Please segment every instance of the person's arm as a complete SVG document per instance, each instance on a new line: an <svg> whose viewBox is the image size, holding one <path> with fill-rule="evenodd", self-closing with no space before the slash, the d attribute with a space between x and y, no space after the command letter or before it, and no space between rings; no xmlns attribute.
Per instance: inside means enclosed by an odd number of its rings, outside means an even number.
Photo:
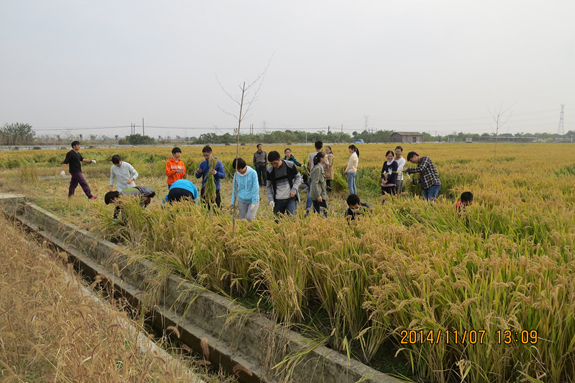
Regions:
<svg viewBox="0 0 575 383"><path fill-rule="evenodd" d="M301 172L300 174L299 171L296 174L291 191L291 193L294 193L294 196L297 195L297 192L300 185L302 181L302 177Z"/></svg>
<svg viewBox="0 0 575 383"><path fill-rule="evenodd" d="M236 182L237 180L237 173L235 173L232 180L232 195L230 205L233 206L234 206L235 202Z"/></svg>
<svg viewBox="0 0 575 383"><path fill-rule="evenodd" d="M273 188L272 183L270 180L270 176L268 171L266 182L266 185L268 201L270 202L274 202L274 192Z"/></svg>
<svg viewBox="0 0 575 383"><path fill-rule="evenodd" d="M259 195L259 190L260 190L257 173L253 172L252 174L251 172L251 180L250 178L251 184L252 204L255 204L260 200Z"/></svg>
<svg viewBox="0 0 575 383"><path fill-rule="evenodd" d="M177 171L171 169L170 161L169 160L166 164L166 167L165 172L166 176L170 177L176 174Z"/></svg>
<svg viewBox="0 0 575 383"><path fill-rule="evenodd" d="M202 164L206 161L204 161L199 165L198 169L195 174L195 177L198 179L202 177L204 172L202 168Z"/></svg>
<svg viewBox="0 0 575 383"><path fill-rule="evenodd" d="M129 184L135 181L139 175L139 174L131 164L129 166L129 173L131 177L128 181L127 183Z"/></svg>
<svg viewBox="0 0 575 383"><path fill-rule="evenodd" d="M116 179L116 175L113 171L114 166L113 164L110 170L110 191L113 191L113 187L115 179Z"/></svg>
<svg viewBox="0 0 575 383"><path fill-rule="evenodd" d="M382 167L381 174L381 178L382 180L385 179L385 173L386 175L385 169L386 171L385 166L386 162L384 160L384 163Z"/></svg>
<svg viewBox="0 0 575 383"><path fill-rule="evenodd" d="M422 157L422 158L417 167L415 168L408 168L407 171L410 174L416 173L420 173L427 169L429 166L429 161L430 163L429 157Z"/></svg>
<svg viewBox="0 0 575 383"><path fill-rule="evenodd" d="M295 165L299 167L303 166L302 165L292 154L290 158L292 158Z"/></svg>
<svg viewBox="0 0 575 383"><path fill-rule="evenodd" d="M222 162L218 161L215 169L216 173L215 175L214 173L214 178L224 179L225 177L225 170Z"/></svg>
<svg viewBox="0 0 575 383"><path fill-rule="evenodd" d="M186 173L186 169L185 162L184 164L182 160L183 173L182 173L185 177ZM186 177L187 179L187 176Z"/></svg>

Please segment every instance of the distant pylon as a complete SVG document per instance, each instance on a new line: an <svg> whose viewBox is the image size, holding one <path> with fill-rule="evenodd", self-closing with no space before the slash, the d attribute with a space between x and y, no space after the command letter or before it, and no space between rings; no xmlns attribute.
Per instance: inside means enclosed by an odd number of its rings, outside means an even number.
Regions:
<svg viewBox="0 0 575 383"><path fill-rule="evenodd" d="M564 135L564 106L566 105L562 104L561 103L560 122L559 120L558 130L558 134L560 135Z"/></svg>

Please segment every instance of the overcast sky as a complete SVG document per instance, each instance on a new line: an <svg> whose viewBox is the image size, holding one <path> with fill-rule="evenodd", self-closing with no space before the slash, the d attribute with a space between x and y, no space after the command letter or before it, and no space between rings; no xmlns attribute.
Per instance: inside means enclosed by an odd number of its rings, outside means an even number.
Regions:
<svg viewBox="0 0 575 383"><path fill-rule="evenodd" d="M255 130L268 129L338 129L363 131L366 121L369 128L401 131L454 132L495 132L489 110L511 107L505 116L512 116L500 132L557 132L561 104L565 104L565 132L575 129L575 0L379 1L244 1L0 0L0 124L17 122L30 123L39 134L82 128L84 134L127 135L133 122L140 126L145 117L146 135L194 136L217 129L231 132L238 123L220 109L238 114L238 107L226 95L217 81L233 96L239 96L238 84L252 81L269 67L244 128L253 123Z"/></svg>

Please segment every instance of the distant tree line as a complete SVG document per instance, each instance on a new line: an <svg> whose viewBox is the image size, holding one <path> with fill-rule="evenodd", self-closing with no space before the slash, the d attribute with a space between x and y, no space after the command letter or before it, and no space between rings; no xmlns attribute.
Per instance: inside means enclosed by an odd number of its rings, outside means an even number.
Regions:
<svg viewBox="0 0 575 383"><path fill-rule="evenodd" d="M17 145L30 144L34 142L34 137L35 133L32 129L32 126L28 124L16 123L6 124L0 129L0 145Z"/></svg>
<svg viewBox="0 0 575 383"><path fill-rule="evenodd" d="M146 135L134 134L133 135L129 135L119 140L119 144L122 145L151 145L155 144L155 139Z"/></svg>

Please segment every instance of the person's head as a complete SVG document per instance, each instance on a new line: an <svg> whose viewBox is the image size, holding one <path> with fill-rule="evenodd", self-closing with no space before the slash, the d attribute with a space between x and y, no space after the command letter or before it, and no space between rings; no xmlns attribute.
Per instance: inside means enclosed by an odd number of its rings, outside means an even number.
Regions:
<svg viewBox="0 0 575 383"><path fill-rule="evenodd" d="M284 151L285 157L289 159L290 158L292 153L290 148L286 148Z"/></svg>
<svg viewBox="0 0 575 383"><path fill-rule="evenodd" d="M244 175L247 171L247 166L245 160L244 160L241 158L235 158L232 163L232 167L240 173L240 174Z"/></svg>
<svg viewBox="0 0 575 383"><path fill-rule="evenodd" d="M121 156L116 154L112 156L112 160L113 164L119 167L121 166L122 162Z"/></svg>
<svg viewBox="0 0 575 383"><path fill-rule="evenodd" d="M330 146L326 146L326 154L331 154L332 152L332 150Z"/></svg>
<svg viewBox="0 0 575 383"><path fill-rule="evenodd" d="M472 205L473 201L473 194L470 192L463 192L460 198L462 205L467 206L468 206Z"/></svg>
<svg viewBox="0 0 575 383"><path fill-rule="evenodd" d="M403 149L401 146L397 146L395 149L395 154L398 158L399 157L402 155Z"/></svg>
<svg viewBox="0 0 575 383"><path fill-rule="evenodd" d="M325 153L321 152L318 152L315 156L313 160L314 166L315 166L321 163L322 164L324 164L326 159Z"/></svg>
<svg viewBox="0 0 575 383"><path fill-rule="evenodd" d="M262 151L262 144L257 144L257 151L260 152Z"/></svg>
<svg viewBox="0 0 575 383"><path fill-rule="evenodd" d="M209 160L212 156L212 152L213 152L211 147L209 146L205 146L202 150L202 154L205 160Z"/></svg>
<svg viewBox="0 0 575 383"><path fill-rule="evenodd" d="M393 160L394 156L394 152L390 150L389 149L386 153L386 157L389 162L391 162Z"/></svg>
<svg viewBox="0 0 575 383"><path fill-rule="evenodd" d="M181 156L181 149L178 147L174 147L172 150L172 154L174 159L178 161Z"/></svg>
<svg viewBox="0 0 575 383"><path fill-rule="evenodd" d="M276 169L278 169L282 164L281 156L280 156L279 152L275 151L271 151L268 155L268 160L272 166Z"/></svg>
<svg viewBox="0 0 575 383"><path fill-rule="evenodd" d="M315 145L316 151L320 151L323 147L323 145L322 141L318 140L319 141L316 141L314 145Z"/></svg>
<svg viewBox="0 0 575 383"><path fill-rule="evenodd" d="M350 209L359 209L360 207L360 199L358 195L354 194L350 194L347 198L346 201Z"/></svg>
<svg viewBox="0 0 575 383"><path fill-rule="evenodd" d="M413 152L409 152L407 157L407 161L415 164L419 163L420 157L416 152L412 151Z"/></svg>
<svg viewBox="0 0 575 383"><path fill-rule="evenodd" d="M74 141L71 143L71 147L75 150L79 150L80 148L80 142L78 141Z"/></svg>
<svg viewBox="0 0 575 383"><path fill-rule="evenodd" d="M350 153L354 153L354 151L359 158L359 149L353 144L348 147Z"/></svg>
<svg viewBox="0 0 575 383"><path fill-rule="evenodd" d="M118 191L113 191L106 193L104 199L106 205L110 204L111 203L116 203L119 196L120 196Z"/></svg>

